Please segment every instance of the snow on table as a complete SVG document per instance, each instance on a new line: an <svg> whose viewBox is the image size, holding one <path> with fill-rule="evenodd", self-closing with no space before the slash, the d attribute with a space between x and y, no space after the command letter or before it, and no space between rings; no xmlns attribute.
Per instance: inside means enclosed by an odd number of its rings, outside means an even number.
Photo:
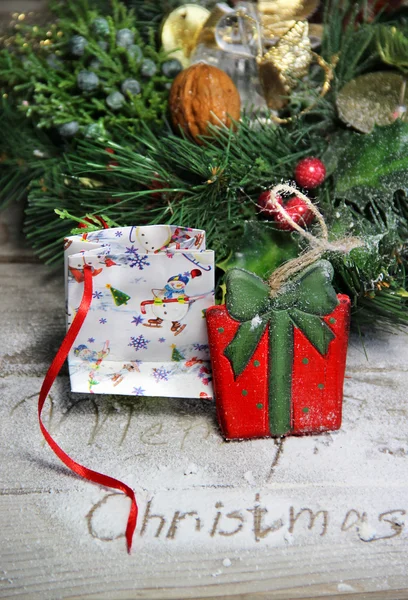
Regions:
<svg viewBox="0 0 408 600"><path fill-rule="evenodd" d="M69 390L67 374L61 376L53 388L43 417L54 437L66 452L84 465L121 479L135 489L140 509L132 556L126 554L124 535L129 501L121 495L79 479L65 468L42 440L37 421L37 399L44 374L65 332L62 276L52 277L43 265L4 264L0 266L3 288L0 336L1 361L0 512L2 539L0 550L0 598L196 598L213 597L300 598L337 597L408 598L408 551L406 515L408 499L408 336L404 333L371 332L363 341L352 336L348 358L343 427L339 432L312 437L224 442L218 430L212 401L198 400L72 394Z"/></svg>

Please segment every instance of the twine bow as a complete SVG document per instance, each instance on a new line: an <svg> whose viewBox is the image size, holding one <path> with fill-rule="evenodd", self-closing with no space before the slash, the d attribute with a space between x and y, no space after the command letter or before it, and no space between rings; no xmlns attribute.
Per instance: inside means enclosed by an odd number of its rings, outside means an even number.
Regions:
<svg viewBox="0 0 408 600"><path fill-rule="evenodd" d="M314 203L304 194L292 186L285 184L279 184L270 190L271 198L271 207L296 231L309 242L311 248L303 253L297 258L291 260L284 264L273 272L268 281L270 289L270 297L275 297L286 281L300 271L317 261L325 252L330 251L338 252L346 254L355 248L363 246L363 241L356 237L345 237L335 241L330 242L327 226L322 215ZM319 237L307 231L295 222L285 208L279 203L277 199L280 193L289 194L293 194L302 199L309 209L315 216L320 228L320 235Z"/></svg>

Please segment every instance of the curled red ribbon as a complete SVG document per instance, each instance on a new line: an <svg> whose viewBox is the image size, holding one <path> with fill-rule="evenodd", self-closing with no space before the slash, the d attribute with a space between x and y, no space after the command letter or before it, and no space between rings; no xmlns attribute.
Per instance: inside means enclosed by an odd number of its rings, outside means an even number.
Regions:
<svg viewBox="0 0 408 600"><path fill-rule="evenodd" d="M84 265L84 291L80 306L74 319L46 375L39 395L38 412L40 427L46 441L54 452L67 467L83 478L98 484L122 491L131 499L131 505L126 530L127 549L130 555L134 531L136 526L138 509L134 492L129 486L118 480L87 468L71 459L59 446L54 440L43 424L41 416L43 407L52 386L64 363L75 340L86 318L92 299L92 268L88 265Z"/></svg>

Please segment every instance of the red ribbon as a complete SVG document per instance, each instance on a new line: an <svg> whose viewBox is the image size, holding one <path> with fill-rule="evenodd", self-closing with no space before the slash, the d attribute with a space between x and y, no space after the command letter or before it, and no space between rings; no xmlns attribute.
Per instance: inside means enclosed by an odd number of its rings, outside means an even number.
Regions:
<svg viewBox="0 0 408 600"><path fill-rule="evenodd" d="M103 486L110 487L121 491L127 495L131 501L131 505L126 530L126 536L128 552L131 553L132 542L134 531L136 526L138 510L135 495L132 489L125 484L118 480L87 468L74 461L62 450L54 440L43 424L41 416L43 407L52 386L64 363L75 340L86 318L92 299L92 268L88 265L84 265L84 291L80 306L74 319L46 375L39 395L38 412L40 428L48 444L54 452L67 467L83 478Z"/></svg>

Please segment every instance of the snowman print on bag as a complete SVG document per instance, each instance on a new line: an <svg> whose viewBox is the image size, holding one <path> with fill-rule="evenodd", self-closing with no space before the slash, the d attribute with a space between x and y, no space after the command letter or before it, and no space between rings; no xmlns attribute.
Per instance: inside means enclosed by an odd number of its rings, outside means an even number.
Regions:
<svg viewBox="0 0 408 600"><path fill-rule="evenodd" d="M203 275L199 269L193 269L192 271L170 277L163 289L152 289L154 299L141 302L141 310L142 314L146 314L146 306L150 305L155 318L150 318L147 323L143 323L145 327L161 328L165 322L171 322L170 328L174 335L178 335L186 328L186 324L181 322L186 316L192 303L203 296L189 297L185 291L190 280Z"/></svg>

